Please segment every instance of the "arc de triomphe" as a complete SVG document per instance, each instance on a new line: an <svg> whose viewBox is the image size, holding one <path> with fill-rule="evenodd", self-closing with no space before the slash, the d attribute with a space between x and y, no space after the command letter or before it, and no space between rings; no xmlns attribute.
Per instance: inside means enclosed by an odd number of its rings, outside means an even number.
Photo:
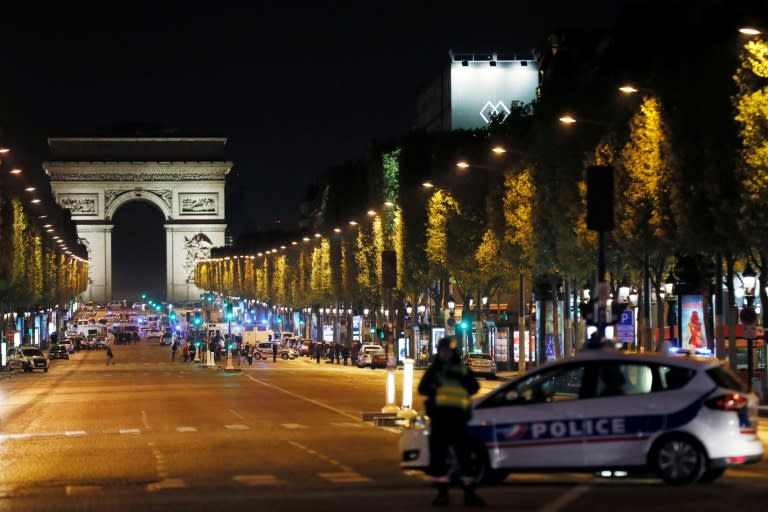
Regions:
<svg viewBox="0 0 768 512"><path fill-rule="evenodd" d="M224 246L226 225L224 204L225 178L233 164L223 158L227 138L176 138L172 137L108 138L87 138L48 138L51 159L42 166L50 177L52 190L58 204L70 210L79 236L88 249L90 265L89 286L82 299L103 302L112 299L112 218L121 206L132 201L143 201L151 203L160 209L165 220L166 242L166 300L171 302L198 301L201 291L192 283L196 259L209 257L211 247Z"/></svg>

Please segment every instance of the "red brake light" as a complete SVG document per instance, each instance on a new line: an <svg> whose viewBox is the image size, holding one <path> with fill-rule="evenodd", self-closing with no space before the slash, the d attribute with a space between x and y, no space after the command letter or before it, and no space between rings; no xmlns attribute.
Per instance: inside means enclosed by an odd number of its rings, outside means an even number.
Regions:
<svg viewBox="0 0 768 512"><path fill-rule="evenodd" d="M742 395L737 393L723 395L708 399L703 404L712 409L727 411L734 411L742 409L746 407L748 403L747 398Z"/></svg>

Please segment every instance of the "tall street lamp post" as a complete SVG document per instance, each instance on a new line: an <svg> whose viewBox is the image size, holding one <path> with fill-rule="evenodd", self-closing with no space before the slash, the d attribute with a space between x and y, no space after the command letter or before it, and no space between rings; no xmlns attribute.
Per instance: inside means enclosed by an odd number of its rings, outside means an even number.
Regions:
<svg viewBox="0 0 768 512"><path fill-rule="evenodd" d="M747 341L747 383L751 390L753 385L754 369L754 339L756 336L756 325L757 316L753 306L756 281L756 274L749 262L742 273L742 278L744 286L745 297L747 302L746 307L741 310L740 314L740 318L743 328L743 334Z"/></svg>
<svg viewBox="0 0 768 512"><path fill-rule="evenodd" d="M674 329L677 324L676 300L675 289L676 279L670 270L665 281L664 286L665 297L668 304L667 317L669 329L669 341L670 345L676 345L676 338L674 335Z"/></svg>

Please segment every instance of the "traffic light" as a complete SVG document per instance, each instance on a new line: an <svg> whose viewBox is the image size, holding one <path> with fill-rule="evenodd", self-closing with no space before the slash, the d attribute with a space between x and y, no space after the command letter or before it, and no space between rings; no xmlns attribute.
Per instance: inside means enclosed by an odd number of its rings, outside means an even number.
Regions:
<svg viewBox="0 0 768 512"><path fill-rule="evenodd" d="M380 340L384 340L386 336L386 330L384 329L377 329L377 333L378 337Z"/></svg>
<svg viewBox="0 0 768 512"><path fill-rule="evenodd" d="M177 320L177 315L175 311L171 311L169 316L171 321L174 322Z"/></svg>
<svg viewBox="0 0 768 512"><path fill-rule="evenodd" d="M227 303L226 308L226 319L229 320L233 319L234 316L233 311L233 306L231 303Z"/></svg>
<svg viewBox="0 0 768 512"><path fill-rule="evenodd" d="M191 323L192 317L191 313L189 312L185 312L185 319L187 324Z"/></svg>
<svg viewBox="0 0 768 512"><path fill-rule="evenodd" d="M202 323L202 319L200 313L201 312L195 312L194 315L194 320L193 322L196 327L199 327Z"/></svg>

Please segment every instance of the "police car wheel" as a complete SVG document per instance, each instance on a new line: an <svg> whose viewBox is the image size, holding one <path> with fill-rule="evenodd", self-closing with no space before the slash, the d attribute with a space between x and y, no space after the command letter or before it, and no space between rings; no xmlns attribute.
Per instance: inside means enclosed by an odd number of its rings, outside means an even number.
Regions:
<svg viewBox="0 0 768 512"><path fill-rule="evenodd" d="M703 484L710 483L714 481L723 475L725 471L725 468L719 468L715 469L706 470L699 479L698 482Z"/></svg>
<svg viewBox="0 0 768 512"><path fill-rule="evenodd" d="M289 355L287 353L283 353L282 355L281 353L281 357L284 361L285 360L289 359Z"/></svg>
<svg viewBox="0 0 768 512"><path fill-rule="evenodd" d="M659 441L653 451L653 456L652 460L655 471L664 482L671 485L686 485L697 481L702 477L705 467L705 457L699 445L693 439L682 436L671 436Z"/></svg>

